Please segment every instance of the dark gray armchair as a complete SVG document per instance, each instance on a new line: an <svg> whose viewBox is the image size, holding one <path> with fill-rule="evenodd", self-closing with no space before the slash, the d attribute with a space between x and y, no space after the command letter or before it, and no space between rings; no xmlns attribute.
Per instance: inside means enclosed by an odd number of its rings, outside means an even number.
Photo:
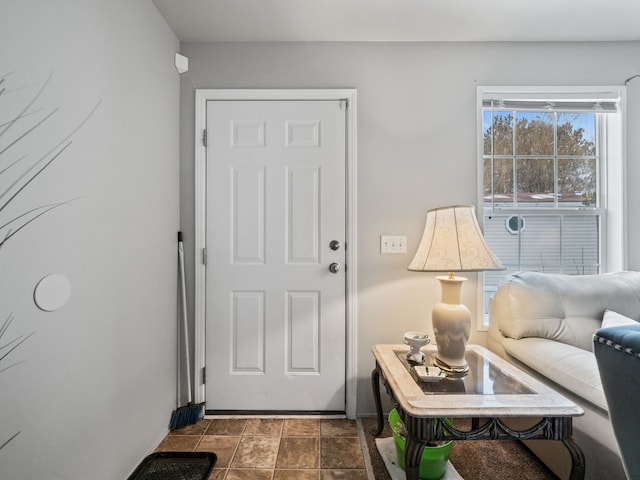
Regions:
<svg viewBox="0 0 640 480"><path fill-rule="evenodd" d="M609 410L609 415L622 457L623 464L629 480L640 480L640 324L601 328L594 334L594 350Z"/></svg>

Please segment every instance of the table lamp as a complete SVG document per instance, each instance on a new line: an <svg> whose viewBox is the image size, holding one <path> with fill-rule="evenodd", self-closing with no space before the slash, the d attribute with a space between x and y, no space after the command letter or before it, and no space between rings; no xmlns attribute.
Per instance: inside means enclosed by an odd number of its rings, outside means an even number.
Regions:
<svg viewBox="0 0 640 480"><path fill-rule="evenodd" d="M432 309L432 325L437 348L435 364L447 372L455 374L465 374L469 368L465 358L465 350L471 328L470 313L468 308L460 302L461 285L467 278L455 276L455 272L478 272L492 270L501 270L505 268L490 250L485 242L477 221L472 204L437 208L428 211L424 233L416 253L408 268L410 271L429 272L448 272L448 276L436 276L441 285L442 299Z"/></svg>

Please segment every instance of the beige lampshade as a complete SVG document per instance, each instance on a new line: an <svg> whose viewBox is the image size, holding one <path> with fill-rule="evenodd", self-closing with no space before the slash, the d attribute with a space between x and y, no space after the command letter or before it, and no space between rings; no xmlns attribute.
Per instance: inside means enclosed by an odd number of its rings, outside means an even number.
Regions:
<svg viewBox="0 0 640 480"><path fill-rule="evenodd" d="M443 272L452 272L502 270L504 267L488 248L478 224L473 205L462 205L437 208L428 211L425 229L422 239L415 255L408 268L412 271Z"/></svg>

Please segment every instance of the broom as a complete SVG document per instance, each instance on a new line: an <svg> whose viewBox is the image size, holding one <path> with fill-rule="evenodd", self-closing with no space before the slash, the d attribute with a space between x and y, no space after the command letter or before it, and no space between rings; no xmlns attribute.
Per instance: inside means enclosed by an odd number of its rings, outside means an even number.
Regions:
<svg viewBox="0 0 640 480"><path fill-rule="evenodd" d="M187 405L180 406L181 396L180 366L178 361L178 370L177 401L178 407L172 414L168 429L172 430L197 423L203 415L204 403L196 404L192 404L192 396L191 373L189 347L188 325L187 320L186 291L184 260L184 249L182 239L182 232L178 232L178 250L179 266L180 288L180 311L181 323L179 320L179 327L182 326L184 342L185 365L187 389ZM180 336L178 333L178 350L180 350Z"/></svg>

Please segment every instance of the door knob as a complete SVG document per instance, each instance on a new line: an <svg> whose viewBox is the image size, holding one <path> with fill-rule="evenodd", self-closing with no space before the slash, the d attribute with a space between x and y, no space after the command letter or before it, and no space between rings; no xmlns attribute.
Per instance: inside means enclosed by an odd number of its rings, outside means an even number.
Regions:
<svg viewBox="0 0 640 480"><path fill-rule="evenodd" d="M335 274L339 272L341 269L341 268L340 264L334 262L329 265L329 270L330 272Z"/></svg>
<svg viewBox="0 0 640 480"><path fill-rule="evenodd" d="M340 249L341 245L340 241L336 240L332 240L329 245L329 248L334 251L336 251Z"/></svg>

